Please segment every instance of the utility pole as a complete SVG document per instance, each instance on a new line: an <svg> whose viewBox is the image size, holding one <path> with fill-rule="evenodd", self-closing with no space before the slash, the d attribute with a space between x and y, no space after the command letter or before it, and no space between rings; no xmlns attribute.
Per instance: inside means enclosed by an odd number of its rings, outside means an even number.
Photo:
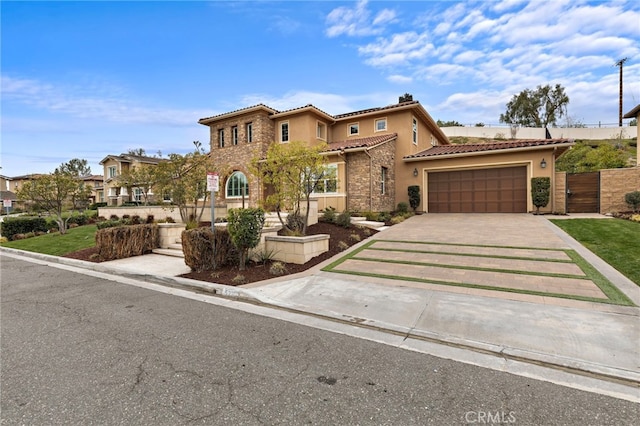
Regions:
<svg viewBox="0 0 640 426"><path fill-rule="evenodd" d="M625 57L617 62L616 62L615 66L619 66L619 127L622 127L623 107L623 64L629 59Z"/></svg>

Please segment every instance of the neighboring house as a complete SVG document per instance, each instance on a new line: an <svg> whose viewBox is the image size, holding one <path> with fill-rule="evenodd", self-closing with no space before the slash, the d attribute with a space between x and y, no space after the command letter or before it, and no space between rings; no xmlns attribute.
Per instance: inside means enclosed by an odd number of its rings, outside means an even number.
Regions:
<svg viewBox="0 0 640 426"><path fill-rule="evenodd" d="M101 175L90 175L82 178L82 179L87 187L91 188L90 202L93 203L105 202L104 191L104 177Z"/></svg>
<svg viewBox="0 0 640 426"><path fill-rule="evenodd" d="M11 178L6 176L0 175L0 190L3 191L10 191L11 189L10 185L11 181Z"/></svg>
<svg viewBox="0 0 640 426"><path fill-rule="evenodd" d="M10 186L9 190L15 193L21 189L25 183L30 181L38 177L43 175L41 174L30 174L26 175L17 176L10 178Z"/></svg>
<svg viewBox="0 0 640 426"><path fill-rule="evenodd" d="M233 173L223 177L217 201L229 207L237 207L243 198L251 205L257 205L265 197L265 189L249 173L249 163L254 156L264 156L269 144L303 140L311 145L323 142L329 144L326 152L329 175L314 195L318 200L318 208L333 207L340 211L348 210L354 212L394 210L399 202L408 202L408 186L420 185L421 205L417 210L431 212L525 212L534 210L530 194L530 177L549 176L553 184L555 158L574 143L567 140L544 140L495 143L483 145L452 145L436 123L419 102L410 100L387 106L368 109L333 116L311 105L285 111L279 111L262 104L198 120L200 124L210 127L211 153L220 164L230 166Z"/></svg>
<svg viewBox="0 0 640 426"><path fill-rule="evenodd" d="M636 118L636 123L640 121L640 105L639 103L636 107L631 110L624 115L623 118L630 119ZM639 168L640 166L640 149L637 149L637 159L636 164ZM638 125L637 123L636 126Z"/></svg>
<svg viewBox="0 0 640 426"><path fill-rule="evenodd" d="M156 166L161 162L168 161L166 159L128 154L121 154L119 155L108 155L98 163L104 167L104 177L102 190L104 195L104 202L107 202L109 206L118 206L125 202L144 202L143 197L143 191L139 188L135 187L131 188L131 193L124 187L118 179L119 176L137 166L145 165ZM153 197L153 193L148 194Z"/></svg>

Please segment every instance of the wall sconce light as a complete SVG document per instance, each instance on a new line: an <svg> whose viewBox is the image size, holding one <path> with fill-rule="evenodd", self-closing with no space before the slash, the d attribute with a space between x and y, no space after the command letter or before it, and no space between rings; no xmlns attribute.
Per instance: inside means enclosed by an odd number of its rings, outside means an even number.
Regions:
<svg viewBox="0 0 640 426"><path fill-rule="evenodd" d="M547 164L544 158L543 158L541 162L540 163L540 167L544 169L545 167L546 169Z"/></svg>
<svg viewBox="0 0 640 426"><path fill-rule="evenodd" d="M414 168L413 175L415 177L419 176L418 175L418 171L417 168Z"/></svg>

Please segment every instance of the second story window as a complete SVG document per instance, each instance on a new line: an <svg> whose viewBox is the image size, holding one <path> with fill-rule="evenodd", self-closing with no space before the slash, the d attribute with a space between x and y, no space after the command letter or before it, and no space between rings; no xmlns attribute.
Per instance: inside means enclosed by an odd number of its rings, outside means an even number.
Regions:
<svg viewBox="0 0 640 426"><path fill-rule="evenodd" d="M233 126L232 129L231 134L232 132L232 144L234 145L238 145L238 128L237 126Z"/></svg>
<svg viewBox="0 0 640 426"><path fill-rule="evenodd" d="M412 120L412 138L413 144L416 144L417 146L418 140L418 124L416 119L414 117Z"/></svg>
<svg viewBox="0 0 640 426"><path fill-rule="evenodd" d="M117 176L117 166L109 166L108 169L108 176L109 178L113 178Z"/></svg>
<svg viewBox="0 0 640 426"><path fill-rule="evenodd" d="M253 138L252 123L247 123L246 126L246 131L247 143L249 143L253 142Z"/></svg>
<svg viewBox="0 0 640 426"><path fill-rule="evenodd" d="M283 142L289 142L289 123L287 122L283 122L281 123L280 124L280 141Z"/></svg>
<svg viewBox="0 0 640 426"><path fill-rule="evenodd" d="M358 135L359 133L359 123L352 123L348 125L348 134L349 136L354 135Z"/></svg>
<svg viewBox="0 0 640 426"><path fill-rule="evenodd" d="M326 124L325 124L321 122L317 122L317 138L322 140L326 140Z"/></svg>
<svg viewBox="0 0 640 426"><path fill-rule="evenodd" d="M218 131L219 147L222 148L225 146L224 137L224 129L219 129Z"/></svg>
<svg viewBox="0 0 640 426"><path fill-rule="evenodd" d="M384 119L379 119L375 120L375 130L376 132L380 131L384 131L387 130L387 122L386 118L382 118Z"/></svg>

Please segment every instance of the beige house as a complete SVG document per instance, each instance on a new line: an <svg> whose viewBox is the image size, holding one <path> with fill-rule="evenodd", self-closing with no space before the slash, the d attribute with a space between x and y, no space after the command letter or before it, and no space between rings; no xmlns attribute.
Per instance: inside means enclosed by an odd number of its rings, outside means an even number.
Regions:
<svg viewBox="0 0 640 426"><path fill-rule="evenodd" d="M311 105L280 112L262 104L202 119L198 122L210 128L211 153L219 163L230 166L233 171L222 179L216 203L231 207L238 206L243 199L251 205L257 205L264 197L264 188L248 171L251 158L264 155L269 144L303 140L311 145L323 142L328 143L327 158L328 177L314 195L320 209L331 206L340 211L347 210L354 212L394 210L399 202L408 202L408 186L420 186L421 204L418 210L428 212L527 212L535 210L530 195L531 177L546 176L551 178L553 190L555 159L574 143L568 140L544 140L495 143L479 145L453 145L418 101L409 100L395 104L337 115L331 115ZM546 209L551 211L552 201Z"/></svg>
<svg viewBox="0 0 640 426"><path fill-rule="evenodd" d="M82 179L86 187L91 188L90 202L95 203L104 202L104 177L101 175L90 175L82 178Z"/></svg>
<svg viewBox="0 0 640 426"><path fill-rule="evenodd" d="M636 107L631 110L624 115L623 118L627 119L631 119L635 118L636 122L640 121L640 105L639 103ZM640 149L637 149L637 159L636 164L639 168L640 166Z"/></svg>
<svg viewBox="0 0 640 426"><path fill-rule="evenodd" d="M107 155L99 164L103 166L104 170L103 187L102 186L103 198L100 202L105 202L110 206L119 206L126 202L143 202L143 191L141 188L133 187L130 192L118 179L119 176L139 166L156 166L161 162L169 160L155 157L151 157L128 154L122 154L118 155ZM153 193L148 194L153 198Z"/></svg>

